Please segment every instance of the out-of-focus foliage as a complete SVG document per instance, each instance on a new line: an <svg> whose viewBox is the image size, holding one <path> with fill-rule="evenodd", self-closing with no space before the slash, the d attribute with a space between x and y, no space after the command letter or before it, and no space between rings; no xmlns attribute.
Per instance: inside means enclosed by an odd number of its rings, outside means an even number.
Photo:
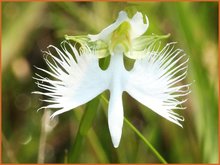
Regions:
<svg viewBox="0 0 220 165"><path fill-rule="evenodd" d="M63 39L65 34L72 35L95 34L114 21L119 11L124 10L128 12L131 17L138 10L149 17L150 27L146 33L165 34L171 33L171 37L166 42L177 41L179 47L186 51L190 59L187 82L192 82L191 93L186 104L187 109L181 112L185 117L184 127L183 129L167 121L141 105L126 94L123 95L125 115L169 163L218 163L218 157L218 31L218 2L131 2L127 3L113 2L21 2L3 2L2 7L2 123L2 163L34 163L38 162L59 163L159 163L159 161L151 151L128 126L124 125L121 143L118 149L113 148L108 129L106 114L107 108L99 97L87 104L59 116L56 122L46 124L42 117L45 111L35 112L38 108L42 106L41 97L30 94L37 88L32 78L36 70L33 65L46 68L41 51L51 44L58 46ZM85 125L80 127L88 130L79 134L80 120L87 120L84 111L96 111L94 120L90 121L92 126Z"/></svg>

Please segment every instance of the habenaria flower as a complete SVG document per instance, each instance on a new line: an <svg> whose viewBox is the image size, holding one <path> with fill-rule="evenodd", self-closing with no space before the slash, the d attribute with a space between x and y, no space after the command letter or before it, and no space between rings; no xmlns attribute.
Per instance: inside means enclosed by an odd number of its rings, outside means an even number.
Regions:
<svg viewBox="0 0 220 165"><path fill-rule="evenodd" d="M50 69L50 71L40 68L39 69L53 79L36 74L35 80L39 88L45 91L36 91L33 93L48 96L48 99L42 100L49 104L41 108L59 109L52 114L52 118L60 114L75 108L89 101L106 90L110 90L110 97L108 111L108 123L111 136L114 147L118 147L121 138L124 114L123 113L122 93L125 91L136 100L161 116L174 123L181 126L180 121L183 121L183 117L173 111L179 109L185 109L180 105L186 101L179 99L189 93L189 84L183 85L179 83L186 77L188 60L182 50L174 48L176 43L170 43L161 49L157 41L168 36L161 36L151 35L149 36L143 35L149 26L148 17L143 18L142 14L138 12L131 18L127 16L126 12L122 11L115 22L96 35L80 36L66 36L66 40L73 40L81 44L79 51L73 46L69 42L65 41L61 44L62 50L60 50L54 46L50 45L46 53L45 61ZM124 68L123 55L136 60L133 68L129 71ZM102 70L99 66L99 58L104 58L110 55L110 64L106 70ZM53 48L58 56L50 52ZM70 47L71 51L66 49L66 45Z"/></svg>

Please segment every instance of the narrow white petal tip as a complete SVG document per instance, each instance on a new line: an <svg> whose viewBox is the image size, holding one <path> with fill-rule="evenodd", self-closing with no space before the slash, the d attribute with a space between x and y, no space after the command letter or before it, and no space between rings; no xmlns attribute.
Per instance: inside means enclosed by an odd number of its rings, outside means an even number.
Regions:
<svg viewBox="0 0 220 165"><path fill-rule="evenodd" d="M145 16L146 20L146 28L150 27L149 26L149 20L147 16Z"/></svg>
<svg viewBox="0 0 220 165"><path fill-rule="evenodd" d="M117 124L110 124L109 126L112 142L114 147L117 148L119 146L122 134L122 127L123 125L120 121L120 119L118 124L118 122L114 122Z"/></svg>
<svg viewBox="0 0 220 165"><path fill-rule="evenodd" d="M175 123L177 125L182 128L184 127L182 125L179 121Z"/></svg>
<svg viewBox="0 0 220 165"><path fill-rule="evenodd" d="M118 20L124 20L128 18L127 13L124 11L120 11L118 16Z"/></svg>
<svg viewBox="0 0 220 165"><path fill-rule="evenodd" d="M117 90L117 88L114 88L111 92L109 104L108 117L108 123L111 137L113 145L116 149L118 147L121 139L123 123L124 116L123 113L122 96L121 90Z"/></svg>
<svg viewBox="0 0 220 165"><path fill-rule="evenodd" d="M37 109L37 113L38 112L43 109L45 109L45 107L41 107Z"/></svg>
<svg viewBox="0 0 220 165"><path fill-rule="evenodd" d="M58 111L54 112L50 117L50 120L52 120L59 114L55 113Z"/></svg>
<svg viewBox="0 0 220 165"><path fill-rule="evenodd" d="M120 142L119 141L114 143L113 144L114 148L118 148Z"/></svg>
<svg viewBox="0 0 220 165"><path fill-rule="evenodd" d="M114 148L118 148L118 147L120 143L122 132L122 128L115 128L117 129L112 129L110 130L111 136L112 141Z"/></svg>

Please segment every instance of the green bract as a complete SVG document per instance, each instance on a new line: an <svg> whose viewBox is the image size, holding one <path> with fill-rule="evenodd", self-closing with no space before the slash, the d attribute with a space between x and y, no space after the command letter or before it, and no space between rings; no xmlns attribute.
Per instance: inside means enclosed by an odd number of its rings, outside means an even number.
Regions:
<svg viewBox="0 0 220 165"><path fill-rule="evenodd" d="M149 24L147 16L146 18L146 23L144 23L144 19L142 14L138 12L130 19L124 11L120 12L117 20L106 28L102 30L99 34L95 35L79 36L65 36L66 40L71 40L81 44L81 46L87 46L93 51L95 51L96 56L99 58L103 58L112 55L118 54L118 52L122 52L127 57L132 59L136 59L143 58L147 53L143 53L146 49L150 48L155 42L161 39L169 37L169 35L143 35L146 31Z"/></svg>
<svg viewBox="0 0 220 165"><path fill-rule="evenodd" d="M65 39L67 40L71 40L78 43L82 46L88 46L91 50L95 51L95 55L99 58L103 58L108 56L115 53L113 52L120 49L121 49L126 57L133 59L138 59L143 58L146 54L143 53L146 49L151 47L152 46L158 41L162 39L168 38L171 34L163 35L143 35L131 41L129 33L129 29L130 27L128 23L129 22L124 22L114 31L109 42L104 41L100 39L100 40L93 41L87 36L71 36L65 35Z"/></svg>

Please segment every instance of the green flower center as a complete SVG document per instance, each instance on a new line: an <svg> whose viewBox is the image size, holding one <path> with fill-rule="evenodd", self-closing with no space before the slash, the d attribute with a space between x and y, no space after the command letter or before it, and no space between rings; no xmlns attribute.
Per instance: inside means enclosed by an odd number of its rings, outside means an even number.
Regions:
<svg viewBox="0 0 220 165"><path fill-rule="evenodd" d="M131 46L131 42L130 35L131 26L129 22L123 22L117 29L113 31L110 42L109 43L109 48L110 52L114 52L119 50L123 52L128 52Z"/></svg>
<svg viewBox="0 0 220 165"><path fill-rule="evenodd" d="M154 44L158 41L162 39L168 38L171 34L165 35L143 35L139 37L132 39L131 38L131 26L129 22L125 21L124 21L110 34L107 36L105 41L101 39L94 41L93 41L87 36L69 36L65 35L65 39L67 40L71 40L78 43L83 47L88 47L92 50L95 51L95 55L99 58L103 58L114 54L122 54L122 53L129 58L134 59L142 58L146 55L141 51L143 51L150 46Z"/></svg>

